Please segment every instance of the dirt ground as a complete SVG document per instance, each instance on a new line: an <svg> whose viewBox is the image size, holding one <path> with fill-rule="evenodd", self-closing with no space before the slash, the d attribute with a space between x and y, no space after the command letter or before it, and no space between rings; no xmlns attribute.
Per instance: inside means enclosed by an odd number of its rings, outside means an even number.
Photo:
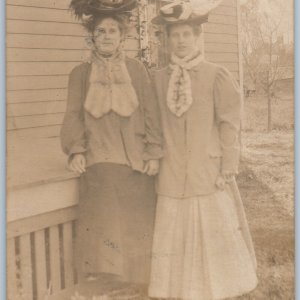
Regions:
<svg viewBox="0 0 300 300"><path fill-rule="evenodd" d="M256 252L258 264L258 271L257 269L259 284L255 291L237 299L266 299L275 300L279 299L286 300L294 299L294 230L293 217L291 214L291 205L289 202L292 197L293 191L291 186L284 186L285 190L284 194L288 195L287 200L282 197L283 190L280 194L259 177L260 172L269 172L268 164L266 164L257 157L252 157L252 159L257 158L256 163L260 164L256 170L246 158L243 158L240 173L238 177L238 182L243 199L249 223ZM285 180L284 174L281 176L276 176L279 182ZM278 146L280 149L280 140L278 140ZM276 151L274 145L271 148ZM290 165L293 162L289 161Z"/></svg>
<svg viewBox="0 0 300 300"><path fill-rule="evenodd" d="M242 135L242 153L240 173L237 179L243 199L255 247L258 264L258 275L259 283L256 290L249 294L236 299L246 299L266 299L275 300L279 299L286 300L295 299L294 289L294 175L293 126L293 101L278 101L273 105L274 129L271 133L265 132L266 124L266 108L264 99L251 99L245 102L246 121L247 125Z"/></svg>

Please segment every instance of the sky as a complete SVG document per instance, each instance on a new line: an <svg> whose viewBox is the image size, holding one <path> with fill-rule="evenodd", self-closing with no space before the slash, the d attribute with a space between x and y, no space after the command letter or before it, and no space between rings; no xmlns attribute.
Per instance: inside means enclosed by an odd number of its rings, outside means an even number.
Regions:
<svg viewBox="0 0 300 300"><path fill-rule="evenodd" d="M260 10L269 14L273 17L278 18L282 17L282 20L280 26L280 30L283 35L285 43L288 43L293 41L294 29L294 13L293 0L278 0L278 3L280 3L280 7L278 9L278 6L274 5L275 0L259 0L259 6ZM247 2L249 0L239 0L241 4L243 4Z"/></svg>

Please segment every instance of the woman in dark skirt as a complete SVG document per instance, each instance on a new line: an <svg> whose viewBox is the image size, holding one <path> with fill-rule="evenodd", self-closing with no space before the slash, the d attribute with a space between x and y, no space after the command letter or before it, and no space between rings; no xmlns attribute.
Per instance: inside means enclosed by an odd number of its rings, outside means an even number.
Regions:
<svg viewBox="0 0 300 300"><path fill-rule="evenodd" d="M80 193L77 228L76 259L80 278L96 277L100 274L109 274L118 275L124 280L132 282L148 283L149 267L155 207L155 196L153 175L158 174L159 160L162 156L162 140L159 121L159 112L147 72L139 61L125 57L122 47L127 27L125 13L133 8L136 4L134 0L106 1L91 1L73 0L70 5L76 15L83 20L83 24L90 34L93 48L90 61L79 65L72 70L69 79L67 107L61 132L61 141L63 150L69 157L70 169L81 174L80 179Z"/></svg>

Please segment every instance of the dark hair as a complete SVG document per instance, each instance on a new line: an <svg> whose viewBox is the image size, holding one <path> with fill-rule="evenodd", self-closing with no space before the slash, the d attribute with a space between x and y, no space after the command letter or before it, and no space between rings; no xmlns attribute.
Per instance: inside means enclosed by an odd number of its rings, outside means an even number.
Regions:
<svg viewBox="0 0 300 300"><path fill-rule="evenodd" d="M196 22L191 21L188 21L180 23L168 24L166 26L166 30L168 37L170 34L171 29L173 26L186 25L190 26L193 30L193 32L195 36L199 36L201 34L202 30L201 24L200 24Z"/></svg>
<svg viewBox="0 0 300 300"><path fill-rule="evenodd" d="M103 21L105 19L111 18L112 19L118 22L120 32L122 33L120 34L124 34L127 32L129 25L128 17L126 15L120 14L114 14L110 15L92 15L86 20L83 23L84 28L90 33L93 33L97 25Z"/></svg>

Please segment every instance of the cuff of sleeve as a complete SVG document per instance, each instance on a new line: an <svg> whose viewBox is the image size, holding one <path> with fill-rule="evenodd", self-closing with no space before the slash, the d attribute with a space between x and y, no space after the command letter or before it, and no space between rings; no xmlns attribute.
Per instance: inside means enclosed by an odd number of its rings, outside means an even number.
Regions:
<svg viewBox="0 0 300 300"><path fill-rule="evenodd" d="M85 147L76 145L77 146L73 146L69 151L69 156L76 154L82 153L86 152L86 148Z"/></svg>
<svg viewBox="0 0 300 300"><path fill-rule="evenodd" d="M74 146L69 150L68 157L68 162L69 164L75 154L80 154L86 152L86 148L82 146L80 146L76 145L78 146Z"/></svg>
<svg viewBox="0 0 300 300"><path fill-rule="evenodd" d="M155 159L159 159L163 157L163 151L161 145L153 144L147 144L147 145L144 151L142 158L145 161Z"/></svg>
<svg viewBox="0 0 300 300"><path fill-rule="evenodd" d="M222 173L225 172L231 173L236 175L237 173L238 175L239 158L240 152L239 154L239 149L230 149L230 152L228 148L227 150L223 151L221 166L221 169Z"/></svg>

